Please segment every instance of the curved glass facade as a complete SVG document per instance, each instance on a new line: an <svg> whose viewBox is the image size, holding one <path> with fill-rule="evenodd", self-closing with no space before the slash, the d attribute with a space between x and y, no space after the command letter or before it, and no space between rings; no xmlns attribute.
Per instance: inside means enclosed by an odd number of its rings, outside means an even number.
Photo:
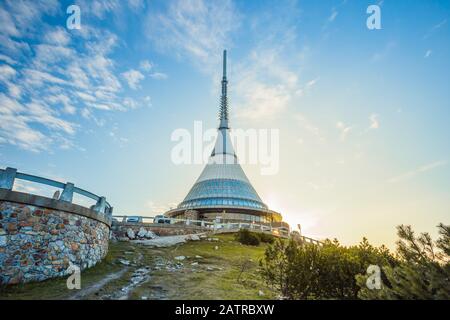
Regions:
<svg viewBox="0 0 450 320"><path fill-rule="evenodd" d="M248 183L241 180L229 179L209 179L211 180L200 181L194 185L184 200L177 208L187 209L196 207L213 206L232 206L245 207L257 209L267 209L267 207L261 200L252 186Z"/></svg>

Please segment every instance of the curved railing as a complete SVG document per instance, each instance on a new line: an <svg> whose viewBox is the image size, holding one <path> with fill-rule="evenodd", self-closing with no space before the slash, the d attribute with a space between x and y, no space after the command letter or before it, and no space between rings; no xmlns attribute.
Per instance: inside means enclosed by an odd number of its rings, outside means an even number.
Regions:
<svg viewBox="0 0 450 320"><path fill-rule="evenodd" d="M58 200L64 201L72 203L74 193L82 195L97 202L92 208L96 212L103 214L111 218L112 216L113 207L107 202L105 197L96 195L83 189L74 186L74 184L69 182L65 183L60 182L46 178L23 173L19 172L14 168L7 167L6 169L0 169L0 189L12 190L16 179L24 180L37 183L62 189L61 195L55 194Z"/></svg>

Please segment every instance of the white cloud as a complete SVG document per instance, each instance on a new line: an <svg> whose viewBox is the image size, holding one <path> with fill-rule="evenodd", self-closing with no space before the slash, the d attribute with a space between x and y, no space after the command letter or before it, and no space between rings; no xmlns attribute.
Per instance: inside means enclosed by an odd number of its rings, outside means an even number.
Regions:
<svg viewBox="0 0 450 320"><path fill-rule="evenodd" d="M439 167L447 165L447 161L443 160L439 160L441 161L436 161L419 167L415 169L400 175L393 177L389 179L388 180L389 183L394 183L402 181L413 177L417 175L418 174L426 172L434 169Z"/></svg>
<svg viewBox="0 0 450 320"><path fill-rule="evenodd" d="M305 131L309 134L316 138L320 141L324 141L325 140L321 132L317 126L309 119L303 114L299 113L294 114L294 118L297 122L300 128Z"/></svg>
<svg viewBox="0 0 450 320"><path fill-rule="evenodd" d="M130 88L134 90L137 90L139 86L139 82L145 78L145 76L140 72L136 70L132 69L130 69L130 70L123 73L122 74L123 77L127 82Z"/></svg>
<svg viewBox="0 0 450 320"><path fill-rule="evenodd" d="M423 38L426 39L430 37L440 29L447 23L447 19L445 19L432 26L429 31L425 34Z"/></svg>
<svg viewBox="0 0 450 320"><path fill-rule="evenodd" d="M16 61L10 57L6 55L2 54L0 54L0 60L5 62L11 65L13 65L17 64L17 61Z"/></svg>
<svg viewBox="0 0 450 320"><path fill-rule="evenodd" d="M155 72L155 73L150 74L150 77L157 80L164 80L168 78L167 74L159 72Z"/></svg>
<svg viewBox="0 0 450 320"><path fill-rule="evenodd" d="M370 122L370 125L369 129L378 129L380 125L379 122L379 118L378 120L379 116L376 114L371 114L369 118Z"/></svg>
<svg viewBox="0 0 450 320"><path fill-rule="evenodd" d="M343 141L344 141L351 130L352 128L350 126L346 126L343 122L339 121L338 123L337 121L336 127L340 132L340 140Z"/></svg>
<svg viewBox="0 0 450 320"><path fill-rule="evenodd" d="M301 96L302 96L314 86L316 85L316 84L319 80L319 78L315 78L315 79L308 81L303 87L296 90L296 95Z"/></svg>
<svg viewBox="0 0 450 320"><path fill-rule="evenodd" d="M287 107L292 97L298 89L298 77L285 62L280 51L280 47L274 47L270 49L265 49L253 50L247 59L237 65L234 73L236 77L233 95L237 97L235 104L236 109L235 113L237 118L248 119L269 119L283 112Z"/></svg>
<svg viewBox="0 0 450 320"><path fill-rule="evenodd" d="M54 45L61 46L65 46L69 44L70 40L70 35L65 29L61 27L57 27L57 28L45 34L44 39L46 42Z"/></svg>
<svg viewBox="0 0 450 320"><path fill-rule="evenodd" d="M16 73L17 73L16 70L8 65L0 65L0 81L5 82L3 83L8 83L10 79L15 77Z"/></svg>
<svg viewBox="0 0 450 320"><path fill-rule="evenodd" d="M338 10L337 12L335 9L333 9L331 14L330 15L328 19L328 22L333 22L336 18L338 14Z"/></svg>
<svg viewBox="0 0 450 320"><path fill-rule="evenodd" d="M163 13L151 11L147 19L146 32L147 36L154 42L159 50L172 54L179 57L186 57L192 60L197 66L206 71L211 71L218 62L222 50L230 45L229 34L239 26L239 15L234 6L232 0L216 1L194 0L178 0L168 2L167 8Z"/></svg>
<svg viewBox="0 0 450 320"><path fill-rule="evenodd" d="M142 71L147 71L147 72L151 70L153 68L153 64L149 61L148 60L144 60L140 62L140 69L144 70Z"/></svg>
<svg viewBox="0 0 450 320"><path fill-rule="evenodd" d="M392 41L391 41L387 43L386 44L382 50L373 54L371 58L372 63L373 62L377 62L387 57L392 50L396 47L396 43Z"/></svg>
<svg viewBox="0 0 450 320"><path fill-rule="evenodd" d="M0 7L0 20L2 23L2 27L0 28L0 32L8 36L14 36L16 37L20 35L20 34L16 27L12 17L11 16L7 11Z"/></svg>
<svg viewBox="0 0 450 320"><path fill-rule="evenodd" d="M57 0L20 2L6 0L0 4L0 18L5 24L0 31L0 60L10 65L0 64L0 80L8 90L2 93L0 111L2 127L0 131L0 143L8 143L33 151L49 150L52 144L57 144L63 149L75 146L72 140L79 125L65 118L77 113L77 108L84 118L94 121L99 127L105 123L98 115L102 110L126 110L137 105L121 95L122 85L115 73L115 61L108 57L118 43L117 36L106 29L95 28L84 22L83 27L77 34L83 40L72 44L71 34L61 27L49 25L42 20L43 15L55 15L64 12ZM143 3L135 0L129 7L139 8ZM20 130L21 134L14 137L14 130ZM105 7L111 8L109 2L104 2Z"/></svg>

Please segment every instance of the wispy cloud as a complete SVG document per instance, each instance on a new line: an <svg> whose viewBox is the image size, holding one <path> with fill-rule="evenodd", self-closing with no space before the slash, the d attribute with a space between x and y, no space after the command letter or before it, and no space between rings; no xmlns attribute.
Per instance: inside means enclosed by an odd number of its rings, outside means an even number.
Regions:
<svg viewBox="0 0 450 320"><path fill-rule="evenodd" d="M102 123L100 112L118 110L122 111L136 107L137 103L125 95L116 67L116 62L111 58L111 54L118 45L118 37L113 33L100 27L93 27L85 22L81 30L72 32L59 26L51 26L42 20L44 15L54 16L63 12L58 1L38 1L29 2L7 1L0 3L0 16L3 25L0 31L0 60L5 63L0 63L0 82L7 90L1 94L0 115L0 143L8 143L35 152L50 149L53 144L65 149L75 145L72 141L79 127L75 115L80 114L83 118L94 120L97 125ZM113 10L118 4L123 8L121 2L92 1L86 4L86 11L96 6L101 11ZM137 88L140 80L139 74L130 74L124 79L132 88ZM71 39L75 37L84 40L76 42ZM140 6L139 1L134 1L134 6Z"/></svg>
<svg viewBox="0 0 450 320"><path fill-rule="evenodd" d="M403 174L393 177L389 179L388 180L389 183L396 183L404 180L409 179L421 173L427 172L439 167L447 165L447 161L443 160L439 160L419 167L413 170L407 172Z"/></svg>
<svg viewBox="0 0 450 320"><path fill-rule="evenodd" d="M380 126L379 120L379 116L376 114L371 114L369 118L370 122L369 130L370 129L378 129Z"/></svg>
<svg viewBox="0 0 450 320"><path fill-rule="evenodd" d="M274 48L270 49L266 48L252 51L248 58L236 67L234 74L236 74L234 91L233 95L237 97L234 105L236 109L235 113L237 118L246 119L267 119L277 115L284 111L292 97L298 89L298 76L285 64L280 51Z"/></svg>
<svg viewBox="0 0 450 320"><path fill-rule="evenodd" d="M336 18L338 15L338 11L337 11L333 8L332 12L328 19L328 22L333 22Z"/></svg>
<svg viewBox="0 0 450 320"><path fill-rule="evenodd" d="M302 96L309 91L312 87L316 85L319 80L319 78L316 78L309 81L302 87L295 92L298 96Z"/></svg>
<svg viewBox="0 0 450 320"><path fill-rule="evenodd" d="M154 79L159 80L164 80L168 78L168 75L164 73L160 72L153 72L155 73L151 73L149 76Z"/></svg>
<svg viewBox="0 0 450 320"><path fill-rule="evenodd" d="M121 74L127 82L130 88L134 90L137 90L139 87L139 82L144 79L145 79L145 76L140 72L136 70L132 69L129 70Z"/></svg>
<svg viewBox="0 0 450 320"><path fill-rule="evenodd" d="M387 57L390 53L396 46L397 45L396 42L392 41L388 41L382 50L373 54L371 58L371 61L374 62L378 62L382 60Z"/></svg>
<svg viewBox="0 0 450 320"><path fill-rule="evenodd" d="M424 56L424 58L427 58L431 56L432 52L432 50L427 50Z"/></svg>
<svg viewBox="0 0 450 320"><path fill-rule="evenodd" d="M423 39L427 39L431 37L433 35L447 23L447 19L443 19L443 20L432 26L429 30L424 36Z"/></svg>
<svg viewBox="0 0 450 320"><path fill-rule="evenodd" d="M147 36L154 42L159 50L169 53L178 57L187 58L203 70L209 72L213 69L217 62L223 49L231 46L230 37L230 33L238 27L240 19L239 14L232 1L226 0L218 2L214 1L196 0L177 0L168 2L164 12L150 12L147 19L146 32Z"/></svg>
<svg viewBox="0 0 450 320"><path fill-rule="evenodd" d="M310 119L303 114L301 113L297 113L294 115L294 119L298 124L299 128L303 130L303 131L317 139L322 142L326 140L325 139L321 131L317 125L313 123ZM303 138L302 140L301 138L302 142L303 144Z"/></svg>
<svg viewBox="0 0 450 320"><path fill-rule="evenodd" d="M340 122L337 122L336 127L340 132L340 140L344 142L347 136L350 132L352 128L352 127L345 125L342 121L338 121Z"/></svg>

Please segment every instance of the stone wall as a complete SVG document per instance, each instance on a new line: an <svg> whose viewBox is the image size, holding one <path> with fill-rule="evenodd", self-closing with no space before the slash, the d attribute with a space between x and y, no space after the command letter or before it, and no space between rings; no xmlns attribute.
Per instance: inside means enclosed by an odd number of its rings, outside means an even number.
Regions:
<svg viewBox="0 0 450 320"><path fill-rule="evenodd" d="M96 212L74 204L60 203L62 201L11 191L1 190L0 195L0 284L14 284L32 281L41 281L55 277L68 275L67 269L71 263L77 266L82 270L93 266L107 254L110 228L107 222L95 218ZM36 205L36 203L49 204L45 207ZM6 201L12 199L17 201Z"/></svg>

